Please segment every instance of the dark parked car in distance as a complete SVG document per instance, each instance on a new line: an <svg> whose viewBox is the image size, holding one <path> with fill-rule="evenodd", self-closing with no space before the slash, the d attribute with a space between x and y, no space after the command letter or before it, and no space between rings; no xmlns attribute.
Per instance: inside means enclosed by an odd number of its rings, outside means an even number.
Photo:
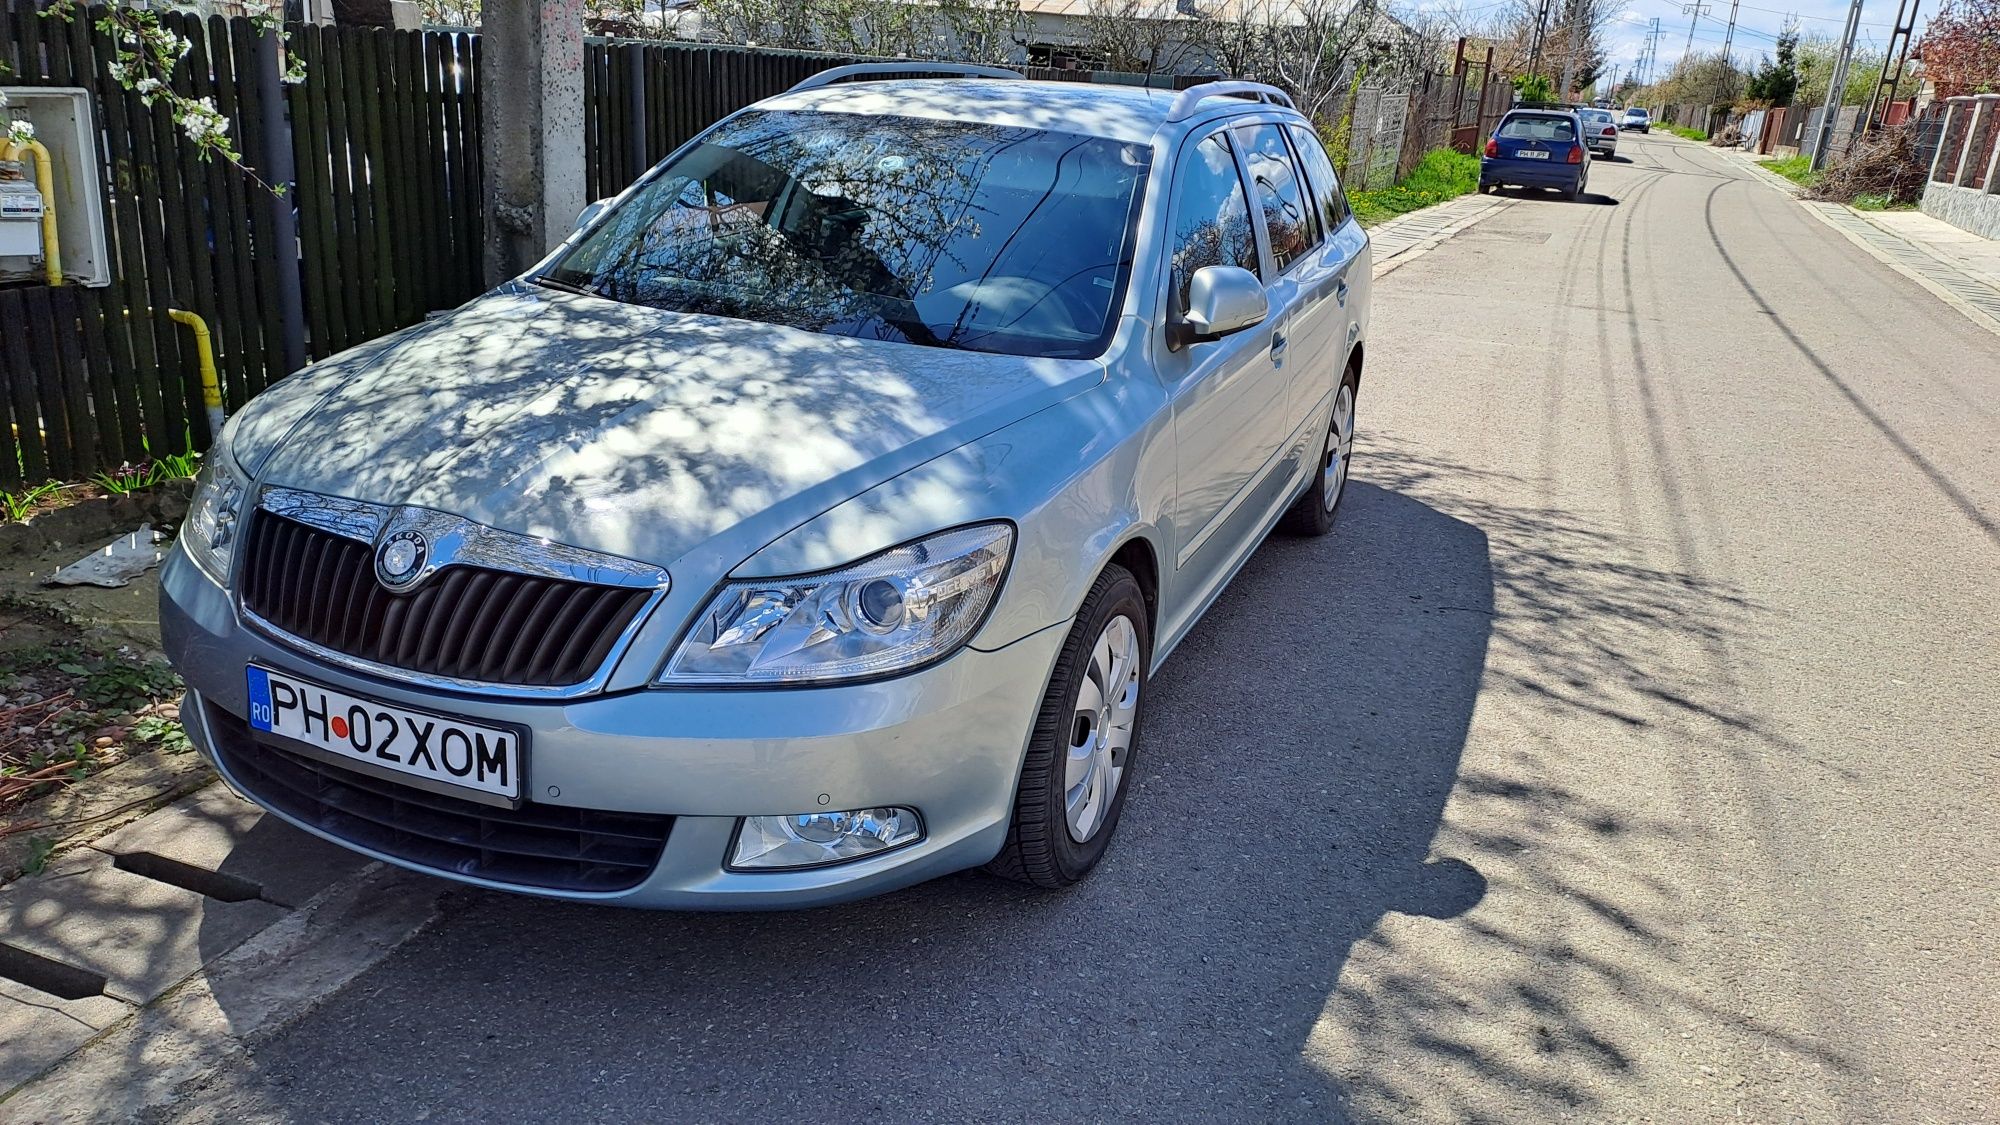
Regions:
<svg viewBox="0 0 2000 1125"><path fill-rule="evenodd" d="M1575 108L1516 108L1506 113L1485 146L1481 164L1479 187L1483 193L1505 186L1555 188L1571 200L1578 198L1587 184L1590 162L1587 156L1583 119Z"/></svg>

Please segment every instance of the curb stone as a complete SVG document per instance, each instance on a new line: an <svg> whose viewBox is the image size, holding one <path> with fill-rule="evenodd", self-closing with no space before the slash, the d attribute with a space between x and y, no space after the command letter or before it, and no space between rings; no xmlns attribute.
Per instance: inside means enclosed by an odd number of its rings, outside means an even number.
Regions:
<svg viewBox="0 0 2000 1125"><path fill-rule="evenodd" d="M1369 229L1370 246L1374 253L1372 277L1378 279L1435 248L1464 230L1513 205L1517 200L1473 193L1408 213Z"/></svg>
<svg viewBox="0 0 2000 1125"><path fill-rule="evenodd" d="M12 1098L27 1083L122 1027L150 1058L154 1044L130 1027L183 991L208 989L222 1034L269 1023L276 1013L305 1007L337 988L427 923L445 883L395 870L395 901L370 901L368 889L392 881L381 865L293 828L214 783L66 854L44 875L0 887L0 1102L8 1103L0 1118L16 1120ZM303 955L326 936L316 920L336 900L335 921L353 930L342 961L256 959L242 951L279 945ZM89 1105L86 1116L126 1117L94 1097L73 1093L57 1120ZM257 982L216 999L222 964L239 965L232 980ZM426 904L415 923L406 914L415 902ZM365 959L348 946L364 937ZM262 978L241 967L248 957Z"/></svg>

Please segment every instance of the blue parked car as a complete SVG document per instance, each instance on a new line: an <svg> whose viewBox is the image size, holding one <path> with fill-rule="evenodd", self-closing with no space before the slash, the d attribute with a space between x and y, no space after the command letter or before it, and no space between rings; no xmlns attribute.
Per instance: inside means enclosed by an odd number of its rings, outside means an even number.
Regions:
<svg viewBox="0 0 2000 1125"><path fill-rule="evenodd" d="M1486 144L1481 164L1480 190L1487 193L1504 186L1555 188L1574 201L1586 188L1591 163L1579 114L1573 108L1517 109L1508 111Z"/></svg>

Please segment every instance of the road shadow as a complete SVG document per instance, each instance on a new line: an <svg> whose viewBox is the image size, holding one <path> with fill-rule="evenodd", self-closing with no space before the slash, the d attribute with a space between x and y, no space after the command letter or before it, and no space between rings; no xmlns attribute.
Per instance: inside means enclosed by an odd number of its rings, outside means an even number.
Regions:
<svg viewBox="0 0 2000 1125"><path fill-rule="evenodd" d="M1471 861L1432 852L1479 690L1495 608L1486 535L1393 487L1355 480L1333 537L1268 541L1158 676L1122 829L1102 868L1080 888L1050 896L971 872L859 904L788 914L703 915L629 912L457 889L448 898L446 919L259 1055L263 1068L324 1089L304 1115L383 1120L410 1113L409 1092L379 1081L380 1060L425 1058L447 1036L460 1062L424 1069L425 1100L468 1116L630 1116L648 1104L707 1119L779 1111L827 1097L892 1117L1113 1116L1144 1106L1223 1107L1256 1117L1343 1118L1345 1094L1306 1048L1352 949L1390 913L1452 919L1482 900L1487 881ZM369 1062L342 1049L364 1026Z"/></svg>

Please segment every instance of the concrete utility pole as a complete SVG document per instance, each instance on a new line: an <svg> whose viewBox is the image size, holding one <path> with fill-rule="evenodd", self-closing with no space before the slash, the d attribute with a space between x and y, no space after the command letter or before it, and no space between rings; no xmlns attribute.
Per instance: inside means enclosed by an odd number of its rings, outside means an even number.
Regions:
<svg viewBox="0 0 2000 1125"><path fill-rule="evenodd" d="M1653 83L1657 59L1657 50L1658 40L1661 33L1659 18L1655 17L1651 21L1651 30L1649 34L1649 41L1644 63L1645 85L1649 86Z"/></svg>
<svg viewBox="0 0 2000 1125"><path fill-rule="evenodd" d="M1692 42L1698 21L1709 10L1709 5L1698 0L1693 2L1685 3L1682 10L1691 15L1689 32L1684 50L1684 59L1692 56Z"/></svg>
<svg viewBox="0 0 2000 1125"><path fill-rule="evenodd" d="M1723 66L1718 74L1715 92L1711 98L1711 105L1719 101L1726 92L1725 87L1733 69L1732 54L1733 37L1740 0L1731 0L1731 7L1723 50Z"/></svg>
<svg viewBox="0 0 2000 1125"><path fill-rule="evenodd" d="M1568 6L1569 12L1570 31L1568 48L1558 100L1568 102L1575 73L1577 55L1579 51L1582 28L1585 21L1582 17L1584 5L1580 0L1572 0Z"/></svg>
<svg viewBox="0 0 2000 1125"><path fill-rule="evenodd" d="M1544 43L1547 21L1552 0L1540 0L1537 12L1537 22L1531 45L1531 56L1528 70L1530 74L1538 74Z"/></svg>
<svg viewBox="0 0 2000 1125"><path fill-rule="evenodd" d="M1885 52L1881 75L1862 122L1863 132L1870 131L1876 127L1879 109L1886 115L1885 96L1892 101L1903 74L1920 0L1899 0L1898 16L1888 48Z"/></svg>
<svg viewBox="0 0 2000 1125"><path fill-rule="evenodd" d="M1843 97L1844 87L1862 12L1863 0L1852 0L1843 35L1841 47L1831 79L1819 127L1816 134L1809 166L1814 171L1821 169L1829 147Z"/></svg>
<svg viewBox="0 0 2000 1125"><path fill-rule="evenodd" d="M566 238L585 203L583 68L583 5L577 0L513 0L483 7L483 26L481 102L486 218L485 270L489 281L498 282L525 270Z"/></svg>

